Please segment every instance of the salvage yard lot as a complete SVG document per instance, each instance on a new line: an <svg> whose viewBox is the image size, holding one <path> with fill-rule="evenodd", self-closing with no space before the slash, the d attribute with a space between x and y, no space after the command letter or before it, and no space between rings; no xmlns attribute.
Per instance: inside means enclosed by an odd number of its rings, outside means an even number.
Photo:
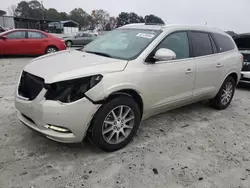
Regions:
<svg viewBox="0 0 250 188"><path fill-rule="evenodd" d="M237 89L232 103L229 108L223 111L217 111L211 108L204 102L191 105L156 116L141 123L140 128L133 142L124 149L113 153L107 153L96 150L89 143L79 144L60 144L49 140L30 130L20 123L16 116L13 98L16 83L21 70L32 58L0 58L0 188L26 188L30 187L39 188L54 188L77 187L106 188L117 187L136 188L195 187L199 188L208 187L232 188L237 187L249 187L250 183L250 87L242 87Z"/></svg>

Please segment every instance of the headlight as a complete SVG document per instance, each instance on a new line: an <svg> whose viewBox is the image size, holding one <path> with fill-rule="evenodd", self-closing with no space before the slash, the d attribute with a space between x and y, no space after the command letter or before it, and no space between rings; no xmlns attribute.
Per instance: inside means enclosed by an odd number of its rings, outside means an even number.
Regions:
<svg viewBox="0 0 250 188"><path fill-rule="evenodd" d="M86 92L92 88L102 80L102 75L96 75L94 76L93 76L77 79L66 81L59 82L51 84L46 84L45 87L48 90L45 96L46 100L53 100L60 101L66 103L68 103L76 101L84 97Z"/></svg>

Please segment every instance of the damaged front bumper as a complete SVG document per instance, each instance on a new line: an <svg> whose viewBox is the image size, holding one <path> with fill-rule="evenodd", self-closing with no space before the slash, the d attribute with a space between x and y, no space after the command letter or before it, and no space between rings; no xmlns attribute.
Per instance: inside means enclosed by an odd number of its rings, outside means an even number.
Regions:
<svg viewBox="0 0 250 188"><path fill-rule="evenodd" d="M55 141L66 143L73 143L82 142L85 136L91 121L94 115L100 106L99 104L94 104L89 100L85 98L72 103L67 103L67 104L56 101L45 100L44 95L47 90L43 89L34 101L28 101L21 98L16 93L15 100L15 105L18 112L18 117L20 121L30 128L44 135L48 138Z"/></svg>

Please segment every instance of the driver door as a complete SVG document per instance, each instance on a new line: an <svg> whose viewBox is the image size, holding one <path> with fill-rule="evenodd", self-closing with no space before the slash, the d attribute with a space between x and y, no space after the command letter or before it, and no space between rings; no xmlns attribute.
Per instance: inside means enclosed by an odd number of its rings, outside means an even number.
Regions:
<svg viewBox="0 0 250 188"><path fill-rule="evenodd" d="M28 54L27 48L26 43L27 45L26 32L27 31L14 31L10 32L5 35L6 37L6 39L4 40L2 40L2 50L4 55L15 55Z"/></svg>
<svg viewBox="0 0 250 188"><path fill-rule="evenodd" d="M152 109L152 113L159 113L169 109L184 105L188 103L192 100L194 86L195 80L195 63L190 51L190 47L188 35L184 30L179 32L175 32L171 34L164 38L161 42L146 60L149 64L149 68L148 73L149 77L148 82L151 91L147 97L151 99ZM161 61L157 62L153 57L156 51L162 48L166 48L172 50L176 55L176 59L167 61Z"/></svg>

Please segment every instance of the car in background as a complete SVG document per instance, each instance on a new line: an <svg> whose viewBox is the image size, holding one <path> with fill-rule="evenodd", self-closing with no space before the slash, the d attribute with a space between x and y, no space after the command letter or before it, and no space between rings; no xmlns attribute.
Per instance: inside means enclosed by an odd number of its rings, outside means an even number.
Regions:
<svg viewBox="0 0 250 188"><path fill-rule="evenodd" d="M241 73L241 77L240 81L241 83L245 83L250 84L250 34L241 34L239 35L235 35L233 38L239 50L242 54L244 59Z"/></svg>
<svg viewBox="0 0 250 188"><path fill-rule="evenodd" d="M57 51L66 50L66 46L63 40L53 36L45 32L39 30L23 29L14 29L12 30L6 31L2 33L0 33L0 55L40 55L52 53Z"/></svg>
<svg viewBox="0 0 250 188"><path fill-rule="evenodd" d="M99 35L98 31L96 30L85 30L82 32L93 34L97 36Z"/></svg>
<svg viewBox="0 0 250 188"><path fill-rule="evenodd" d="M82 46L86 45L94 40L97 36L96 34L85 32L80 32L76 34L71 36L67 36L63 37L64 40L67 47L76 46Z"/></svg>

